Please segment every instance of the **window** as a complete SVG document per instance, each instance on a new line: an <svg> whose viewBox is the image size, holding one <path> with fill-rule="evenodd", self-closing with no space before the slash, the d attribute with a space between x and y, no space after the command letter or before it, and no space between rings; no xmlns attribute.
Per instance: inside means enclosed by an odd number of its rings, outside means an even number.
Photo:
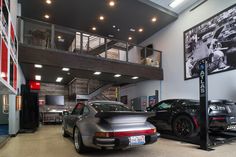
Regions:
<svg viewBox="0 0 236 157"><path fill-rule="evenodd" d="M171 108L173 101L165 101L163 102L162 102L156 105L153 109L154 111L159 110L166 110Z"/></svg>
<svg viewBox="0 0 236 157"><path fill-rule="evenodd" d="M100 102L97 102L93 104L90 105L98 112L102 112L117 111L130 111L132 110L127 107L121 104L117 103Z"/></svg>
<svg viewBox="0 0 236 157"><path fill-rule="evenodd" d="M72 115L80 115L82 113L84 106L84 104L80 103L79 104L78 103L72 112Z"/></svg>
<svg viewBox="0 0 236 157"><path fill-rule="evenodd" d="M85 106L83 109L83 115L87 115L90 111L88 108L88 107Z"/></svg>

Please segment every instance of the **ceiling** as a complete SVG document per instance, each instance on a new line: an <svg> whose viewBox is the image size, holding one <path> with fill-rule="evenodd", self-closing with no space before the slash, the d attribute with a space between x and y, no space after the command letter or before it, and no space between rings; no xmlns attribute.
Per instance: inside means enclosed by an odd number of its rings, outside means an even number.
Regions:
<svg viewBox="0 0 236 157"><path fill-rule="evenodd" d="M168 5L172 2L174 1L172 0L139 0L154 7L156 6L158 8L160 6L167 9L172 11L178 14L179 14L194 4L198 3L199 2L204 1L202 0L185 0L180 4L182 5L180 5L175 8L172 8Z"/></svg>
<svg viewBox="0 0 236 157"><path fill-rule="evenodd" d="M52 5L47 5L44 0L18 0L22 5L22 16L25 17L47 22L96 34L104 36L114 35L114 38L127 41L129 36L133 38L130 42L135 43L140 43L178 18L178 14L199 0L184 0L186 1L183 6L172 9L167 5L174 0L115 0L116 4L113 8L108 5L109 0L52 0ZM90 71L74 69L70 69L70 73L61 71L61 67L45 66L41 69L36 69L33 64L25 63L20 64L27 80L34 80L35 75L42 75L42 82L48 82L55 83L56 77L63 77L62 84L67 84L76 77L81 78L95 79L120 85L130 83L134 83L145 80L142 77L137 80L132 80L130 76L123 76L120 78L114 78L112 73L102 73L102 75L96 76ZM70 45L72 39L64 37L66 41L63 43ZM101 14L105 17L105 21L100 21L98 18ZM154 16L157 20L154 24L151 20ZM49 19L44 18L45 14L51 15ZM91 29L94 25L98 30L94 31ZM138 32L138 28L143 28L143 32ZM130 28L135 29L135 32L131 32ZM116 28L112 28L115 24ZM116 30L120 28L120 32Z"/></svg>
<svg viewBox="0 0 236 157"><path fill-rule="evenodd" d="M81 78L92 79L102 81L106 83L111 83L115 85L123 85L131 83L136 83L147 79L140 78L136 80L132 80L131 77L133 76L122 76L119 78L115 78L113 75L115 74L107 73L101 73L103 74L97 76L93 74L93 71L84 70L78 69L70 69L70 71L68 72L62 71L62 67L47 66L43 65L43 68L36 68L35 69L34 64L24 63L22 63L20 64L23 72L27 80L35 80L35 75L41 75L41 82L50 83L56 83L57 76L58 77L63 77L63 81L58 84L67 84L75 78Z"/></svg>
<svg viewBox="0 0 236 157"><path fill-rule="evenodd" d="M114 38L122 40L127 41L129 36L133 38L131 42L135 43L139 43L143 41L170 23L177 19L177 14L174 13L168 10L160 10L153 6L148 5L138 0L116 0L116 4L113 8L108 5L109 0L53 0L51 5L46 4L44 0L31 1L27 0L19 0L22 5L22 16L38 20L45 21L56 24L68 27L73 28L87 32L98 34L103 36L114 35ZM101 21L97 18L101 15L105 16L105 21ZM157 21L153 23L151 20L153 17L157 17ZM50 15L50 19L45 19L44 16L46 14ZM143 28L143 32L138 32L138 28ZM94 26L98 29L93 32L92 27ZM130 31L131 28L135 29L135 32ZM115 24L116 28L112 28ZM162 0L163 4L165 0ZM121 31L117 31L118 28Z"/></svg>

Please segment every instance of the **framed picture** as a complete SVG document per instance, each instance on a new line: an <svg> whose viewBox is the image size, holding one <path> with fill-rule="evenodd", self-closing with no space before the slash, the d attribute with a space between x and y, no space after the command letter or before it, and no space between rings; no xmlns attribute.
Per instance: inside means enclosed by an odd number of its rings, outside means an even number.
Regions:
<svg viewBox="0 0 236 157"><path fill-rule="evenodd" d="M156 95L152 95L154 96L149 96L149 107L153 107L157 102L156 97Z"/></svg>
<svg viewBox="0 0 236 157"><path fill-rule="evenodd" d="M228 8L208 19L193 27L189 29L184 32L184 71L185 71L184 75L185 80L195 78L199 76L199 63L202 59L206 59L208 63L208 74L213 74L225 71L232 70L236 68L236 3L234 5Z"/></svg>

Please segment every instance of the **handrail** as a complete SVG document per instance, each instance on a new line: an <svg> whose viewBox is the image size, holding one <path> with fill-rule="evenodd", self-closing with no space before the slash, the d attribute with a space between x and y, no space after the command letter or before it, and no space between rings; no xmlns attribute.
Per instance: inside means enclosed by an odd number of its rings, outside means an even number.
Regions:
<svg viewBox="0 0 236 157"><path fill-rule="evenodd" d="M141 48L145 48L150 49L152 48L148 48L144 46L138 45L134 43L128 42L130 41L123 41L119 39L108 37L93 33L84 31L77 29L67 27L51 23L43 21L41 21L25 17L21 16L17 16L17 18L19 18L29 22L33 22L41 24L49 25L53 25L58 26L62 28L66 28L62 30L66 30L70 31L79 32L84 34L88 34L92 36L96 36L101 38L105 38L117 41L118 42L126 43L126 42L130 45L133 46L137 46ZM155 49L151 49L154 51L162 53L162 51Z"/></svg>
<svg viewBox="0 0 236 157"><path fill-rule="evenodd" d="M19 42L35 46L39 45L45 48L58 49L71 52L80 53L86 53L92 55L99 56L103 53L106 55L102 56L107 59L111 58L116 60L118 56L109 53L111 48L119 50L119 59L117 60L124 61L139 64L143 64L151 66L162 67L162 51L138 45L129 41L124 41L117 39L103 36L96 34L62 26L54 24L25 17L18 16L19 24L19 35L20 39ZM56 37L58 33L69 37L69 41L73 39L68 45L61 47L58 47L59 41ZM138 52L141 50L142 57L136 61L132 59L134 51ZM148 54L151 50L152 52L151 59ZM92 42L96 47L90 47ZM98 44L95 39L100 39ZM89 39L93 36L97 38ZM122 52L122 57L120 54L120 49ZM68 39L65 41L68 43ZM139 55L137 52L135 55ZM99 42L102 40L102 43ZM153 57L156 56L156 59ZM137 47L134 49L132 48Z"/></svg>

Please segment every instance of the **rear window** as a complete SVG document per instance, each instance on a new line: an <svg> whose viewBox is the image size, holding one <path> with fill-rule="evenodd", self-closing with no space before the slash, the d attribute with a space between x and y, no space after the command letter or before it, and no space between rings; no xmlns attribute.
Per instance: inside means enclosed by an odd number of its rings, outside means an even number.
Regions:
<svg viewBox="0 0 236 157"><path fill-rule="evenodd" d="M121 104L112 103L98 102L97 102L90 105L96 110L96 111L101 112L118 111L130 111L132 110L127 107Z"/></svg>

